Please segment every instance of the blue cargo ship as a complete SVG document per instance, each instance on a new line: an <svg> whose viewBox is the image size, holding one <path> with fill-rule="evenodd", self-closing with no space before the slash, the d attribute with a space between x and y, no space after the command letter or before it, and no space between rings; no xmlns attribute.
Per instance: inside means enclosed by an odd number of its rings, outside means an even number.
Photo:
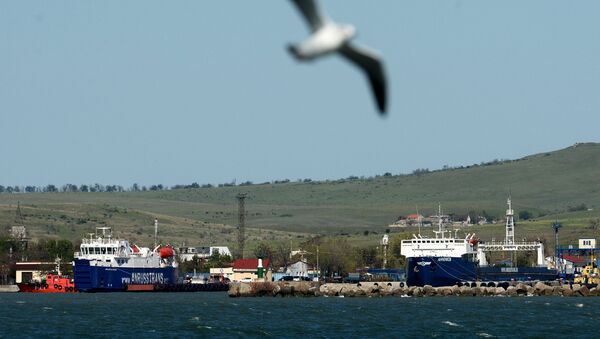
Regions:
<svg viewBox="0 0 600 339"><path fill-rule="evenodd" d="M163 285L176 283L177 273L173 250L169 247L162 247L158 246L152 250L148 248L129 244L127 240L113 239L110 227L102 227L97 229L96 234L90 234L90 238L83 239L79 251L75 256L73 267L75 288L82 292L100 292L125 291L129 285Z"/></svg>
<svg viewBox="0 0 600 339"><path fill-rule="evenodd" d="M558 278L558 271L547 267L544 263L544 248L542 242L514 242L514 214L509 197L508 202L509 207L506 214L506 237L504 241L500 242L483 243L476 239L474 234L466 234L464 238L456 237L457 231L452 236L452 231L446 230L442 220L441 207L439 213L439 225L434 237L425 237L421 235L413 235L413 239L403 240L401 244L401 252L407 259L407 285L412 286L451 286L458 283L481 281L524 281L531 280L550 281ZM537 251L537 262L535 266L527 267L506 267L489 265L485 253L494 252L510 252L515 253L519 251Z"/></svg>

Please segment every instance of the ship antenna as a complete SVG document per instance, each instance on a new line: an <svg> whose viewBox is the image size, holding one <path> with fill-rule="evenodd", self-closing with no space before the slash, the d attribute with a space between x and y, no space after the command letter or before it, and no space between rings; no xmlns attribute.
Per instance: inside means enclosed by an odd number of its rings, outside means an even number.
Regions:
<svg viewBox="0 0 600 339"><path fill-rule="evenodd" d="M420 235L421 231L422 222L421 217L419 213L418 206L418 205L416 205L416 209L418 222L418 232Z"/></svg>
<svg viewBox="0 0 600 339"><path fill-rule="evenodd" d="M442 235L442 238L444 238L444 234L442 232L442 220L441 207L441 203L438 203L438 223L439 231Z"/></svg>
<svg viewBox="0 0 600 339"><path fill-rule="evenodd" d="M154 223L154 246L155 250L157 246L157 241L158 225L158 220L159 219L155 218Z"/></svg>
<svg viewBox="0 0 600 339"><path fill-rule="evenodd" d="M55 268L57 272L57 275L59 276L63 275L61 273L60 267L60 264L61 260L59 256L57 255L56 259L55 260L56 266Z"/></svg>

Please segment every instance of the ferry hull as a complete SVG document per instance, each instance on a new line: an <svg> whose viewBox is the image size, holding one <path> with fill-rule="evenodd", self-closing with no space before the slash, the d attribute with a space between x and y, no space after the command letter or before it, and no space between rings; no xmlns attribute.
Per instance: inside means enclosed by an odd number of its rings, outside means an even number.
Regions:
<svg viewBox="0 0 600 339"><path fill-rule="evenodd" d="M532 281L536 280L543 281L549 281L556 280L559 276L557 269L549 269L545 267L479 267L478 274L481 281L509 281L513 280L518 281Z"/></svg>
<svg viewBox="0 0 600 339"><path fill-rule="evenodd" d="M476 263L469 261L464 258L422 257L408 258L407 273L407 284L410 286L419 286L430 285L434 287L445 286L451 286L455 284L463 282L486 281L531 281L535 280L544 281L551 281L558 278L558 271L544 267L479 267Z"/></svg>
<svg viewBox="0 0 600 339"><path fill-rule="evenodd" d="M450 257L413 257L408 258L407 275L407 284L410 286L419 286L430 285L434 287L443 286L451 286L459 282L466 281L472 281L476 280L477 274L477 270L474 263L462 258Z"/></svg>
<svg viewBox="0 0 600 339"><path fill-rule="evenodd" d="M84 259L76 259L73 265L75 286L78 291L85 292L106 292L125 291L129 284L172 284L176 283L176 269L173 267L143 268L131 267L116 267L94 266L90 265L90 260Z"/></svg>

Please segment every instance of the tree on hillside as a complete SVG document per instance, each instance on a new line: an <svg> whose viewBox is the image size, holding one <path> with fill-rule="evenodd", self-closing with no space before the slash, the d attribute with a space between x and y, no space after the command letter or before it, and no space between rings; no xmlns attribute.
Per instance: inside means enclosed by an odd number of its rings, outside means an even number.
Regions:
<svg viewBox="0 0 600 339"><path fill-rule="evenodd" d="M273 251L269 244L265 242L262 242L258 244L254 250L254 254L257 258L270 259L273 257Z"/></svg>
<svg viewBox="0 0 600 339"><path fill-rule="evenodd" d="M581 204L573 206L568 206L568 211L570 212L583 211L587 210L587 207L585 203L581 203Z"/></svg>
<svg viewBox="0 0 600 339"><path fill-rule="evenodd" d="M62 191L65 192L77 192L78 190L78 189L77 185L71 184L65 184L64 186L63 184Z"/></svg>
<svg viewBox="0 0 600 339"><path fill-rule="evenodd" d="M312 264L317 264L314 256L316 253L316 246L319 245L319 264L322 276L331 277L337 275L343 276L356 269L357 265L354 248L350 245L346 239L332 238L326 239L318 239L318 243L314 243L306 246L306 250L310 252Z"/></svg>
<svg viewBox="0 0 600 339"><path fill-rule="evenodd" d="M209 269L212 268L220 268L230 266L232 262L232 260L231 256L222 254L218 251L214 251L212 255L208 258L205 264L205 268Z"/></svg>
<svg viewBox="0 0 600 339"><path fill-rule="evenodd" d="M427 168L418 168L413 171L412 174L417 176L421 176L421 175L429 173L431 171Z"/></svg>
<svg viewBox="0 0 600 339"><path fill-rule="evenodd" d="M82 192L89 192L89 187L87 185L83 184L82 184L79 189Z"/></svg>
<svg viewBox="0 0 600 339"><path fill-rule="evenodd" d="M205 269L203 260L202 260L196 255L194 255L191 260L180 262L179 263L179 271L183 273L189 273L194 271L194 270L198 272L204 272Z"/></svg>
<svg viewBox="0 0 600 339"><path fill-rule="evenodd" d="M272 257L271 257L273 264L274 267L286 267L289 265L290 261L290 248L288 247L283 243L279 243L275 248L273 251Z"/></svg>
<svg viewBox="0 0 600 339"><path fill-rule="evenodd" d="M532 213L526 210L523 210L519 212L519 219L522 220L528 220L533 216Z"/></svg>
<svg viewBox="0 0 600 339"><path fill-rule="evenodd" d="M44 187L43 191L46 192L57 192L58 190L56 186L51 184L50 184L45 187Z"/></svg>
<svg viewBox="0 0 600 339"><path fill-rule="evenodd" d="M29 255L30 259L49 261L52 261L58 257L64 262L69 262L73 260L74 246L71 241L64 239L54 240L56 239L42 239L37 242L33 243L29 246Z"/></svg>
<svg viewBox="0 0 600 339"><path fill-rule="evenodd" d="M375 267L381 267L382 263L382 259L379 254L378 247L374 245L370 246L357 249L356 254L357 252L357 266L374 268Z"/></svg>
<svg viewBox="0 0 600 339"><path fill-rule="evenodd" d="M486 212L485 210L482 210L481 215L484 218L489 222L493 222L491 221L496 220L495 216Z"/></svg>
<svg viewBox="0 0 600 339"><path fill-rule="evenodd" d="M410 239L410 233L401 233L390 237L389 241L387 263L387 267L398 268L405 267L406 262L406 258L401 254L401 242L406 239Z"/></svg>

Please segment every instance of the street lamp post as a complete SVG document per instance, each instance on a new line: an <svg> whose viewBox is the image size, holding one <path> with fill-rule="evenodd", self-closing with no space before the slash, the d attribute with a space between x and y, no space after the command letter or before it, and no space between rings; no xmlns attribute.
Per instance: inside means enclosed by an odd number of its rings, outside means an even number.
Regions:
<svg viewBox="0 0 600 339"><path fill-rule="evenodd" d="M563 226L557 221L552 224L552 228L554 229L555 237L555 257L557 269L559 266L559 259L560 261L559 255L558 236L558 230ZM562 270L561 268L561 273L563 273Z"/></svg>

